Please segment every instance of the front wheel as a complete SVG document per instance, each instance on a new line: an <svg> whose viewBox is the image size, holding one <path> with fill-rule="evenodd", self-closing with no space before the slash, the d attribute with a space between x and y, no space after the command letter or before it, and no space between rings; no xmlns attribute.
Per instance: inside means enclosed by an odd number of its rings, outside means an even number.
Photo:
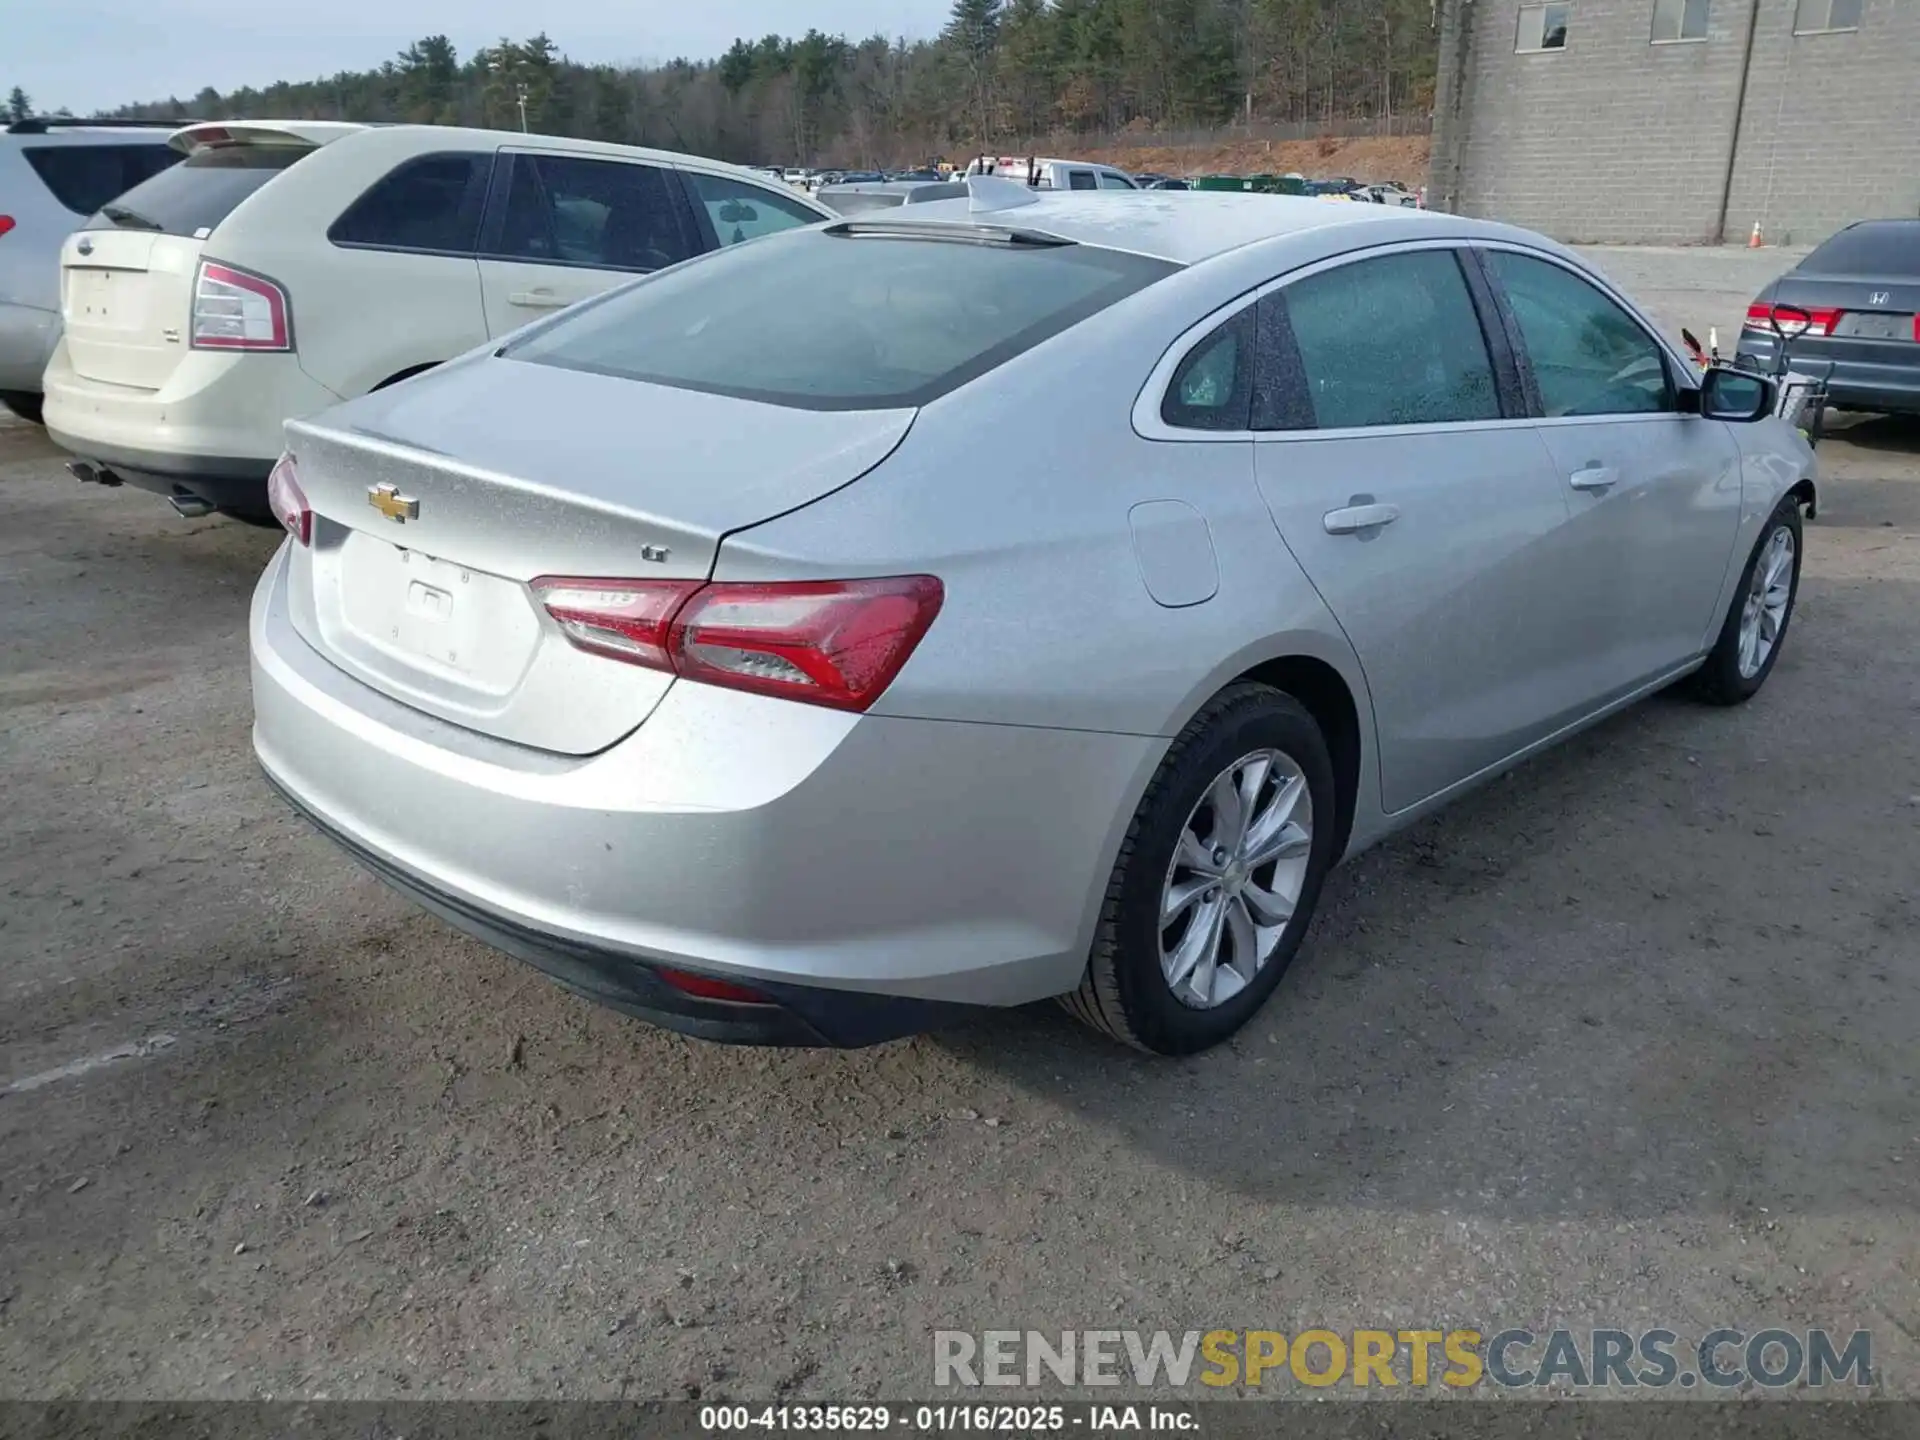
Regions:
<svg viewBox="0 0 1920 1440"><path fill-rule="evenodd" d="M1325 740L1313 717L1292 697L1266 686L1242 682L1230 687L1205 706L1176 739L1144 795L1115 864L1085 978L1062 1002L1081 1021L1136 1048L1170 1056L1193 1053L1221 1042L1238 1030L1270 996L1301 943L1332 861L1338 828L1335 777Z"/></svg>
<svg viewBox="0 0 1920 1440"><path fill-rule="evenodd" d="M1742 704L1759 691L1777 660L1793 614L1801 571L1803 528L1798 499L1785 496L1766 522L1751 554L1713 650L1691 680L1695 697L1716 705Z"/></svg>

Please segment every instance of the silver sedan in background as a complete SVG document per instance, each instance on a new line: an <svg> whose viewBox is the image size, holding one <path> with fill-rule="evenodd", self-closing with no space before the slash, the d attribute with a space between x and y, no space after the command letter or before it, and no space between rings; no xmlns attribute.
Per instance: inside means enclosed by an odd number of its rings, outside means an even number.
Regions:
<svg viewBox="0 0 1920 1440"><path fill-rule="evenodd" d="M1257 195L1046 193L988 177L963 197L792 231L655 274L415 380L293 425L271 494L290 535L258 585L251 622L257 753L272 782L344 848L431 910L598 1000L693 1034L734 1041L859 1045L1050 996L1110 1036L1160 1054L1191 1053L1229 1037L1268 999L1300 944L1331 866L1528 756L1673 681L1720 705L1751 698L1777 661L1794 605L1814 460L1757 377L1693 370L1634 305L1566 250L1532 233L1445 215Z"/></svg>

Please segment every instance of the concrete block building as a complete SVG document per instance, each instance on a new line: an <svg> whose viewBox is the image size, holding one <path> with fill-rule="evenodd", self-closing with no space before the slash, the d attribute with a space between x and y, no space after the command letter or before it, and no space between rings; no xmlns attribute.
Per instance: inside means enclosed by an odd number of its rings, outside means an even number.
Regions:
<svg viewBox="0 0 1920 1440"><path fill-rule="evenodd" d="M1691 244L1746 240L1757 222L1769 243L1815 243L1852 219L1920 215L1920 0L1439 0L1440 59L1430 191L1437 207L1511 221L1569 241Z"/></svg>

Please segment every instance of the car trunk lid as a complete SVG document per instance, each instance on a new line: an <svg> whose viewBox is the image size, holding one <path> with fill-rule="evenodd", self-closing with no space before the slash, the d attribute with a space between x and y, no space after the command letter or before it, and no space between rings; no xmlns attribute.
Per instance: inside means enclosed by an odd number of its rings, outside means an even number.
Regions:
<svg viewBox="0 0 1920 1440"><path fill-rule="evenodd" d="M296 629L335 664L380 691L435 716L501 739L565 754L590 754L614 743L642 724L673 680L664 672L613 662L573 647L538 603L528 582L547 576L703 581L725 534L797 508L856 479L886 458L907 433L914 410L808 411L488 356L360 399L319 419L289 423L289 443L314 520L310 547L294 547L292 612Z"/></svg>

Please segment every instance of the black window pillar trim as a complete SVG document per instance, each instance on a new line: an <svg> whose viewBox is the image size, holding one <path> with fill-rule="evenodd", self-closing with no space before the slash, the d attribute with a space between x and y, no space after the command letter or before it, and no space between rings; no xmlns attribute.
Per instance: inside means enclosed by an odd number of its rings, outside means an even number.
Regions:
<svg viewBox="0 0 1920 1440"><path fill-rule="evenodd" d="M1454 251L1468 289L1492 363L1503 419L1536 418L1543 414L1537 383L1519 329L1503 290L1477 246L1462 246Z"/></svg>
<svg viewBox="0 0 1920 1440"><path fill-rule="evenodd" d="M1538 381L1516 317L1504 286L1479 246L1468 245L1456 252L1494 355L1497 381L1501 388L1503 413L1512 418L1542 418L1545 412ZM1509 410L1508 376L1502 373L1503 353L1505 366L1518 392L1511 397L1518 408ZM1495 319L1491 324L1483 306L1491 306Z"/></svg>
<svg viewBox="0 0 1920 1440"><path fill-rule="evenodd" d="M1313 430L1319 428L1304 364L1290 320L1283 287L1264 294L1256 305L1256 336L1252 427L1255 432Z"/></svg>

